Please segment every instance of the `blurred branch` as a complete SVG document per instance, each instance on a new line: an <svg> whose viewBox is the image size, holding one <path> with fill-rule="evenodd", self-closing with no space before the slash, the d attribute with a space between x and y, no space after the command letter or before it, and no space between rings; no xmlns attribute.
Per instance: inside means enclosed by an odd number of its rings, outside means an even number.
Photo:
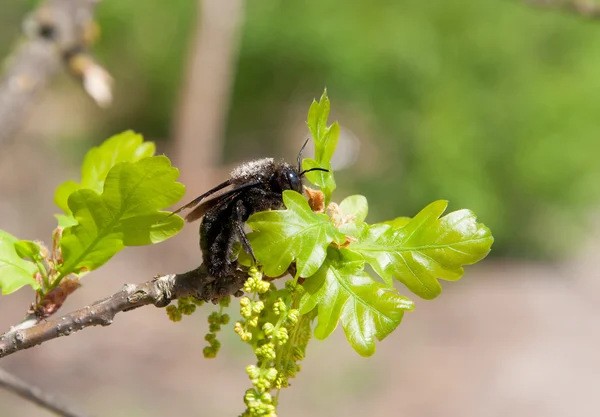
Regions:
<svg viewBox="0 0 600 417"><path fill-rule="evenodd" d="M566 11L592 19L600 19L600 6L595 1L589 0L524 0L524 2L533 6L554 8Z"/></svg>
<svg viewBox="0 0 600 417"><path fill-rule="evenodd" d="M62 336L67 336L86 327L99 325L106 326L111 324L117 313L129 311L142 306L151 305L162 308L167 306L172 300L182 297L191 296L208 301L217 299L225 296L238 294L247 277L247 273L241 270L233 277L216 279L208 275L205 267L202 264L199 268L182 274L173 274L156 277L152 280L138 285L126 284L122 290L103 300L59 318L42 322L32 327L26 328L13 328L0 337L0 358Z"/></svg>
<svg viewBox="0 0 600 417"><path fill-rule="evenodd" d="M39 93L62 65L82 81L86 91L100 106L110 105L112 78L86 51L97 35L98 29L93 19L94 9L99 0L46 0L26 19L23 25L27 38L6 61L7 69L0 82L0 144L14 137L25 122L27 111Z"/></svg>
<svg viewBox="0 0 600 417"><path fill-rule="evenodd" d="M20 396L25 399L49 410L58 415L66 417L84 417L87 415L75 411L61 402L53 396L43 392L40 388L30 384L1 369L0 370L0 386Z"/></svg>
<svg viewBox="0 0 600 417"><path fill-rule="evenodd" d="M198 0L198 22L189 53L189 61L179 106L179 116L175 128L175 149L177 165L182 173L182 179L190 189L201 189L213 182L212 176L221 159L222 145L232 87L239 49L240 34L244 19L245 0Z"/></svg>

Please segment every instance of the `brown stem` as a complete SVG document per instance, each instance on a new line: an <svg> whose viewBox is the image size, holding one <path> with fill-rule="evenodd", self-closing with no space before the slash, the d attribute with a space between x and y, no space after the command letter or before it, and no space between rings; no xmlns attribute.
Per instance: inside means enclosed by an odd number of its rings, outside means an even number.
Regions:
<svg viewBox="0 0 600 417"><path fill-rule="evenodd" d="M28 38L7 60L7 68L0 81L0 144L11 141L25 123L29 109L41 91L63 64L73 74L82 79L89 94L101 105L106 103L107 94L110 95L110 76L85 52L92 39L95 26L93 19L94 9L99 0L45 0L26 20L24 26Z"/></svg>
<svg viewBox="0 0 600 417"><path fill-rule="evenodd" d="M43 392L40 388L30 384L5 371L5 370L0 369L0 386L27 400L47 409L60 416L69 417L86 417L87 415L73 410L53 396L47 393Z"/></svg>
<svg viewBox="0 0 600 417"><path fill-rule="evenodd" d="M247 277L247 272L239 269L233 277L216 279L208 275L205 267L202 264L199 268L182 274L173 274L156 277L150 281L138 285L126 284L120 291L105 299L58 318L41 322L28 328L16 327L0 336L0 358L62 336L67 336L86 327L99 325L106 326L111 324L117 313L132 310L139 307L152 304L157 307L166 307L172 300L182 297L191 296L208 301L217 299L229 295L238 295Z"/></svg>

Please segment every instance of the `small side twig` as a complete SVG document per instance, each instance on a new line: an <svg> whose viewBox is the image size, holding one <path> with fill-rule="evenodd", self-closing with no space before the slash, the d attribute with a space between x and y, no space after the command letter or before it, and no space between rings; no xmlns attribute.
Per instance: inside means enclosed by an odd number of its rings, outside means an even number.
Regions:
<svg viewBox="0 0 600 417"><path fill-rule="evenodd" d="M97 63L88 51L96 36L97 28L93 18L96 4L101 0L44 0L23 24L27 37L15 50L6 62L6 69L0 81L0 144L11 141L25 122L28 110L45 86L62 66L75 76L81 80L86 91L100 106L109 106L112 96L111 90L112 79L106 70Z"/></svg>
<svg viewBox="0 0 600 417"><path fill-rule="evenodd" d="M582 16L591 19L600 19L600 5L591 0L522 0L526 3L533 6L540 7L553 8Z"/></svg>
<svg viewBox="0 0 600 417"><path fill-rule="evenodd" d="M32 385L1 369L0 370L0 386L17 395L40 406L45 408L60 416L67 417L86 417L86 414L75 411L50 394L44 392L38 387Z"/></svg>
<svg viewBox="0 0 600 417"><path fill-rule="evenodd" d="M99 325L106 326L111 324L117 313L132 310L145 305L153 305L157 307L165 307L173 300L181 297L192 296L207 301L214 300L229 295L241 295L240 290L247 278L247 272L239 269L235 276L217 279L208 275L206 268L202 264L199 268L182 274L173 274L156 277L152 280L138 285L126 284L122 290L107 298L56 319L45 321L28 328L17 327L10 330L0 337L0 358L62 336L67 336L86 327Z"/></svg>

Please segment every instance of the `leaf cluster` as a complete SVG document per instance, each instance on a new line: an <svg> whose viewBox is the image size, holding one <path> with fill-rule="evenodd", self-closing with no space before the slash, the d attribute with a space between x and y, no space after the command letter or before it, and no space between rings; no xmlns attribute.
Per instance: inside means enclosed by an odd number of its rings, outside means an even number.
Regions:
<svg viewBox="0 0 600 417"><path fill-rule="evenodd" d="M472 264L484 258L490 250L493 240L490 230L481 223L477 223L475 215L469 210L461 210L442 216L447 206L447 201L437 201L424 208L413 218L402 217L386 222L369 225L365 221L368 211L367 199L362 196L350 196L339 204L332 203L327 206L327 214L314 212L304 197L293 191L285 191L282 196L286 209L257 213L250 217L248 224L253 231L249 236L257 260L267 276L281 276L294 262L297 273L295 279L302 279L305 292L300 302L300 314L307 314L316 309L318 322L315 331L315 338L324 339L341 323L349 343L360 355L369 356L375 352L375 340L382 340L400 324L405 311L413 311L414 303L394 287L393 278L402 283L412 292L423 299L433 299L441 293L440 279L457 281L463 274L463 265ZM315 166L331 167L330 160L337 144L338 127L326 125L330 104L325 92L319 103L313 102L309 112L308 125L315 141L316 159L304 161L304 168ZM315 172L309 179L320 186L328 201L335 186L332 172L322 173ZM375 280L364 268L370 266L380 278Z"/></svg>
<svg viewBox="0 0 600 417"><path fill-rule="evenodd" d="M85 157L81 172L81 182L68 181L60 185L55 192L54 201L64 213L56 215L59 224L52 236L52 250L48 250L41 242L20 241L8 233L0 231L0 288L3 294L8 294L26 285L30 285L38 294L37 306L45 311L37 311L43 316L55 311L59 306L54 298L48 306L48 299L54 291L60 288L64 292L66 285L63 281L66 277L73 282L78 282L79 277L86 272L99 268L126 246L139 246L161 242L176 234L183 226L183 220L177 216L167 217L169 213L160 210L177 202L184 193L184 186L177 182L178 170L172 167L166 156L154 156L155 149L152 143L144 141L140 135L128 131L108 139L100 146L90 150Z"/></svg>
<svg viewBox="0 0 600 417"><path fill-rule="evenodd" d="M339 124L336 122L329 126L327 125L331 104L327 94L327 90L325 90L319 101L314 100L309 109L307 123L310 132L315 146L315 158L305 158L302 162L303 169L307 170L319 167L327 170L330 172L317 171L313 171L306 174L306 176L311 183L319 186L325 196L326 204L330 201L332 193L336 187L331 164L331 159L336 149L339 140L340 128Z"/></svg>

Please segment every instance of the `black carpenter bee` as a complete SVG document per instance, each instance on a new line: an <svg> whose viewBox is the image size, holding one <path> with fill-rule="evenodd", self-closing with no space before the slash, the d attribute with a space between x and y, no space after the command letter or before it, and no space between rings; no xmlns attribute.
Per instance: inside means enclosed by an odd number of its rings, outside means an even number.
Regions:
<svg viewBox="0 0 600 417"><path fill-rule="evenodd" d="M286 190L293 190L302 194L302 177L309 171L329 171L322 168L317 168L301 171L301 155L309 140L302 146L297 159L297 168L285 162L276 163L273 158L265 158L243 163L232 171L228 180L218 185L172 213L176 214L186 209L195 207L185 218L188 223L204 217L200 226L200 245L203 255L203 262L210 275L217 278L231 276L239 265L233 254L234 243L240 242L244 250L255 260L253 250L244 231L244 224L252 214L270 209L280 209L283 205L282 193ZM199 205L202 200L229 186L233 188Z"/></svg>

